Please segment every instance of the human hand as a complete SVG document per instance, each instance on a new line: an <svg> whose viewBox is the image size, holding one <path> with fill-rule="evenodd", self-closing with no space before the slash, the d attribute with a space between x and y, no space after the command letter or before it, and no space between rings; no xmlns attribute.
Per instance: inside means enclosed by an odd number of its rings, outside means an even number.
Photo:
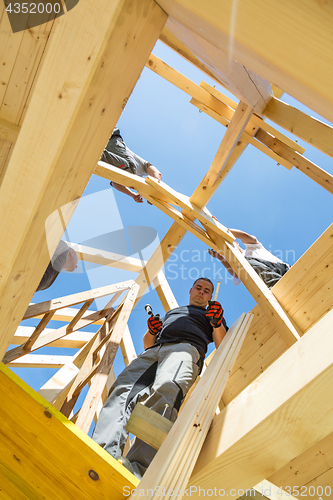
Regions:
<svg viewBox="0 0 333 500"><path fill-rule="evenodd" d="M133 195L133 198L135 202L139 203L143 203L143 199L141 195L138 193L137 193Z"/></svg>
<svg viewBox="0 0 333 500"><path fill-rule="evenodd" d="M206 316L209 320L211 325L215 328L217 328L222 325L223 313L223 309L221 305L218 301L209 301L208 303L208 307L206 312Z"/></svg>
<svg viewBox="0 0 333 500"><path fill-rule="evenodd" d="M147 322L149 331L152 335L157 335L161 330L163 325L160 319L159 315L154 315L156 316L151 316L149 317Z"/></svg>

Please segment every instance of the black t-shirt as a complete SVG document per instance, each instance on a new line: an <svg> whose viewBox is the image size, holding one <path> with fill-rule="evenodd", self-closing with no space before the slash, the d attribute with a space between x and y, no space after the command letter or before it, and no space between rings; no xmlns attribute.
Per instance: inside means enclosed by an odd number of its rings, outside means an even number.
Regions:
<svg viewBox="0 0 333 500"><path fill-rule="evenodd" d="M163 324L163 328L156 338L155 345L158 344L176 342L183 342L192 344L199 352L202 358L204 358L207 351L207 345L213 341L212 335L213 329L206 315L206 309L193 305L189 305L176 308L168 311L162 320ZM223 320L223 324L226 329L228 329L224 319Z"/></svg>

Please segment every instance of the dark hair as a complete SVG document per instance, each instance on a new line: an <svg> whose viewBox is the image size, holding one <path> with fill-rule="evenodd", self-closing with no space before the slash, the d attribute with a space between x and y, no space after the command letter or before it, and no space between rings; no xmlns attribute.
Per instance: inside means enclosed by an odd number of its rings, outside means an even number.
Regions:
<svg viewBox="0 0 333 500"><path fill-rule="evenodd" d="M214 291L214 285L210 279L206 277L201 277L197 279L196 279L193 284L192 286L194 286L196 282L198 282L200 280L204 280L208 282L212 285L212 294Z"/></svg>

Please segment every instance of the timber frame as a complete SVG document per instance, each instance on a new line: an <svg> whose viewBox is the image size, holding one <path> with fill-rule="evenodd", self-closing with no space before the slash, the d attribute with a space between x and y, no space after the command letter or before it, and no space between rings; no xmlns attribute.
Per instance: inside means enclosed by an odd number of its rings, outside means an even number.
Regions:
<svg viewBox="0 0 333 500"><path fill-rule="evenodd" d="M115 376L112 365L119 345L126 366L136 355L127 321L141 296L152 282L165 311L178 306L163 270L172 249L177 247L187 231L215 250L221 250L258 305L234 324L227 342L206 360L207 369L182 409L180 417L170 431L148 414L137 426L139 436L146 419L162 448L141 483L141 487L193 488L192 497L199 498L195 488L244 490L243 500L247 489L256 488L255 498L280 499L279 486L297 497L320 499L333 496L333 347L332 343L333 305L333 223L270 291L235 246L233 234L205 208L247 147L257 148L289 171L294 167L333 195L333 176L307 158L305 149L289 138L290 133L333 158L333 126L284 103L282 93L287 92L328 121L333 123L333 3L299 0L265 0L233 3L229 0L81 0L70 12L41 26L12 34L3 1L0 5L0 231L5 237L0 248L0 348L1 352L0 385L4 400L0 413L0 492L3 499L33 500L73 498L123 498L123 487L136 488L138 481L86 435L100 411ZM190 198L157 179L138 177L97 160L145 66L189 95L191 104L227 128L212 164ZM76 245L80 260L137 272L137 278L32 305L28 304L92 174L133 188L174 222L147 262L100 249ZM203 79L199 86L151 53L158 38L202 71ZM10 367L57 368L57 372L36 393L11 372ZM76 354L58 356L34 353L46 346L76 349ZM204 81L206 74L234 96L235 101ZM20 325L26 318L41 318L35 328ZM95 299L105 297L104 308L92 309ZM48 327L49 321L67 323L56 329ZM52 229L46 242L45 220ZM84 401L74 408L88 386ZM94 324L98 329L79 331ZM221 384L212 383L221 375Z"/></svg>

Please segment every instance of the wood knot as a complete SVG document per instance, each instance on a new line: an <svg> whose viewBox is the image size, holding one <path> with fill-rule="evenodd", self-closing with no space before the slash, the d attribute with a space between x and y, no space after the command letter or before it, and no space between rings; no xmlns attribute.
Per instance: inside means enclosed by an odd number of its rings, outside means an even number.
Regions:
<svg viewBox="0 0 333 500"><path fill-rule="evenodd" d="M44 415L48 418L51 419L52 418L52 414L48 411L46 411L48 410L44 411Z"/></svg>
<svg viewBox="0 0 333 500"><path fill-rule="evenodd" d="M95 481L99 480L99 476L97 472L91 469L91 470L88 471L88 474L91 479Z"/></svg>

